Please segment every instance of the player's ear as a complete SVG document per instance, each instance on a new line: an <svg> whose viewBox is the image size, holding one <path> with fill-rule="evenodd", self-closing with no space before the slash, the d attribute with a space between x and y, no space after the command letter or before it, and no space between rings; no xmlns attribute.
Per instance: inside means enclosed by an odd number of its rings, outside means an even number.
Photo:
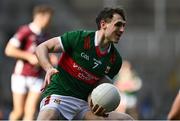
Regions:
<svg viewBox="0 0 180 121"><path fill-rule="evenodd" d="M101 20L100 25L101 30L102 29L106 29L106 24L105 20Z"/></svg>

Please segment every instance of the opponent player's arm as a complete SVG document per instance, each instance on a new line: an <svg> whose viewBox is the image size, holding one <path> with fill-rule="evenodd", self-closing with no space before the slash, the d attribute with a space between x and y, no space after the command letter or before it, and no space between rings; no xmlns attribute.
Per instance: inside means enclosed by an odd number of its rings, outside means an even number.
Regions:
<svg viewBox="0 0 180 121"><path fill-rule="evenodd" d="M169 119L167 120L179 120L180 118L180 92L179 92L174 100L174 101L171 108L167 118Z"/></svg>
<svg viewBox="0 0 180 121"><path fill-rule="evenodd" d="M21 59L25 60L34 65L36 65L38 63L37 59L35 55L26 51L19 49L18 45L16 44L14 44L14 42L18 42L20 41L15 38L11 38L8 43L5 49L5 53L7 56L19 59Z"/></svg>
<svg viewBox="0 0 180 121"><path fill-rule="evenodd" d="M50 61L48 53L54 52L52 53L61 52L63 51L63 49L62 45L61 45L58 37L54 37L54 38L48 40L44 42L37 47L35 52L37 57L39 61L39 63L46 72L48 69L53 68L53 66Z"/></svg>

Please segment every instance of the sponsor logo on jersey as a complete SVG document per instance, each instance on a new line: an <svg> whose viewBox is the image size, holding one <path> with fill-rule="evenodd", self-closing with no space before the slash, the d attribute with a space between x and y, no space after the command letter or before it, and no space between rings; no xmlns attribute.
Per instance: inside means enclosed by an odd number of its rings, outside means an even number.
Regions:
<svg viewBox="0 0 180 121"><path fill-rule="evenodd" d="M78 78L79 78L83 80L89 81L90 80L96 80L96 81L100 79L96 77L89 73L85 70L75 63L74 62L73 66L78 72L78 76L77 74Z"/></svg>
<svg viewBox="0 0 180 121"><path fill-rule="evenodd" d="M89 56L83 52L81 53L81 57L82 57L87 60L89 61Z"/></svg>
<svg viewBox="0 0 180 121"><path fill-rule="evenodd" d="M90 84L94 84L99 80L100 80L101 77L98 76L94 74L88 70L84 68L80 65L75 62L67 53L63 53L61 58L59 62L59 66L60 66L67 72L72 76L75 78L85 82L85 83ZM85 55L88 56L84 58L89 58L89 56L84 53L82 51L83 58Z"/></svg>

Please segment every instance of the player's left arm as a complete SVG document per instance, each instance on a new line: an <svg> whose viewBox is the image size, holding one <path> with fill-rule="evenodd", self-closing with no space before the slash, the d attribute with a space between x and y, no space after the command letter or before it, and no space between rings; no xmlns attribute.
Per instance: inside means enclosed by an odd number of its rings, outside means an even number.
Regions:
<svg viewBox="0 0 180 121"><path fill-rule="evenodd" d="M49 56L48 53L62 52L63 50L63 48L60 43L59 38L60 37L55 37L53 38L48 40L40 44L36 49L36 55L38 59L40 64L46 72L49 68L53 68L53 66L50 62Z"/></svg>
<svg viewBox="0 0 180 121"><path fill-rule="evenodd" d="M52 52L62 52L63 50L63 46L62 48L61 44L59 40L59 37L55 37L53 38L48 40L42 43L37 47L35 53L36 51L36 55L39 61L39 63L44 70L46 71L45 80L44 82L41 90L43 91L46 87L49 83L50 85L51 77L52 75L58 73L59 71L55 68L53 66L51 62L50 61L49 55L48 54Z"/></svg>

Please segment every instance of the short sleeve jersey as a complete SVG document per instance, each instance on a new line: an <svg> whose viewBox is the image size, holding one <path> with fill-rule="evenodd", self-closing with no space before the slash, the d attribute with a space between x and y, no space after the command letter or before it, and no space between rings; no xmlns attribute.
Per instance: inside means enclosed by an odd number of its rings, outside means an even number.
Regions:
<svg viewBox="0 0 180 121"><path fill-rule="evenodd" d="M111 78L113 78L118 72L121 66L122 62L121 56L120 55L116 49L113 44L111 44L109 52L104 54L100 53L100 52L97 46L95 46L95 36L96 32L90 31L71 31L73 32L68 32L61 36L60 37L59 39L64 49L64 51L59 61L57 69L59 70L59 73L53 76L51 84L49 85L43 95L44 97L52 94L56 94L76 97L81 99L86 100L89 94L92 90L97 82L103 77L106 75Z"/></svg>
<svg viewBox="0 0 180 121"><path fill-rule="evenodd" d="M10 39L10 43L17 47L18 48L22 50L30 53L34 53L37 46L39 44L43 42L47 39L47 34L43 33L41 33L38 35L32 31L29 25L24 25L20 27L13 37L13 38ZM42 71L42 68L40 66L36 66L32 65L28 62L25 60L18 59L15 66L14 71L15 74L21 74L19 75L29 76L38 77Z"/></svg>

